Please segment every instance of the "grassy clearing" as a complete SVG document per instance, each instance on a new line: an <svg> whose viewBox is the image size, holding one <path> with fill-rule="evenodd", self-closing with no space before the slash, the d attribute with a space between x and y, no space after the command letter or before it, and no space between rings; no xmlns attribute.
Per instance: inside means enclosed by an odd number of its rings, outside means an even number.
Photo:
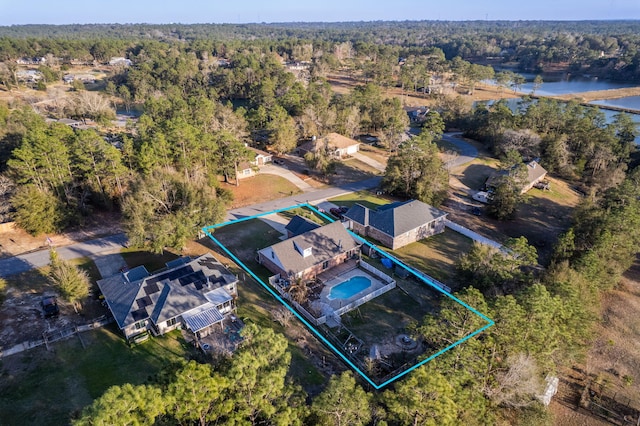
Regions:
<svg viewBox="0 0 640 426"><path fill-rule="evenodd" d="M110 386L124 383L141 384L148 382L164 368L187 357L194 349L183 340L179 332L174 332L162 337L153 338L141 345L130 348L113 327L83 333L82 338L86 346L85 350L77 337L55 343L53 352L48 352L42 347L4 359L0 384L0 411L2 415L2 424L11 425L33 424L44 425L68 424L71 414L90 403Z"/></svg>
<svg viewBox="0 0 640 426"><path fill-rule="evenodd" d="M214 230L213 236L221 242L230 251L251 269L257 269L261 266L256 262L256 250L261 249L279 242L281 234L270 226L258 219L251 220L225 226Z"/></svg>
<svg viewBox="0 0 640 426"><path fill-rule="evenodd" d="M375 195L368 191L362 191L343 195L327 200L335 204L351 207L357 203L369 208L374 209L379 208L377 207L396 201L393 199L388 197Z"/></svg>
<svg viewBox="0 0 640 426"><path fill-rule="evenodd" d="M7 285L17 290L21 293L41 293L52 289L48 277L50 267L46 266L46 267L26 271L19 274L12 275L6 278Z"/></svg>
<svg viewBox="0 0 640 426"><path fill-rule="evenodd" d="M376 147L371 145L365 144L361 144L360 147L359 152L364 155L369 157L381 163L382 164L386 164L390 155L390 153L384 149Z"/></svg>
<svg viewBox="0 0 640 426"><path fill-rule="evenodd" d="M352 159L347 162L338 162L335 173L334 175L330 176L330 182L332 185L336 185L353 182L361 181L372 177L379 174L379 171L360 161L355 159ZM358 167L359 164L362 167Z"/></svg>
<svg viewBox="0 0 640 426"><path fill-rule="evenodd" d="M394 251L393 254L399 259L407 264L448 285L453 288L456 287L454 282L455 272L455 263L461 255L466 253L472 248L473 240L447 228L444 232L411 244Z"/></svg>
<svg viewBox="0 0 640 426"><path fill-rule="evenodd" d="M381 173L379 170L360 160L355 158L351 158L346 160L345 159L345 164L351 167L366 173L373 175L380 175Z"/></svg>
<svg viewBox="0 0 640 426"><path fill-rule="evenodd" d="M222 187L229 190L233 193L234 197L231 208L235 208L289 196L301 193L300 189L286 179L280 176L265 174L259 174L256 176L240 180L240 186L221 183Z"/></svg>
<svg viewBox="0 0 640 426"><path fill-rule="evenodd" d="M278 214L290 220L295 216L298 215L306 218L321 225L327 224L329 222L321 217L311 210L305 207L301 207L279 212Z"/></svg>
<svg viewBox="0 0 640 426"><path fill-rule="evenodd" d="M443 139L441 139L435 141L436 145L437 145L441 152L452 151L459 153L461 152L460 148L448 141Z"/></svg>
<svg viewBox="0 0 640 426"><path fill-rule="evenodd" d="M400 333L406 333L406 327L411 323L420 321L432 310L398 288L396 288L372 300L343 316L343 322L354 334L369 344L386 339L392 339Z"/></svg>

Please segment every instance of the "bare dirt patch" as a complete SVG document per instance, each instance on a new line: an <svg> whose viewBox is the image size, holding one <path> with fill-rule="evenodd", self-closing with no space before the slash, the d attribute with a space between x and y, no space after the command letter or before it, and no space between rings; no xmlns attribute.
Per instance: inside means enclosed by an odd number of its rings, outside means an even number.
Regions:
<svg viewBox="0 0 640 426"><path fill-rule="evenodd" d="M554 96L553 98L568 101L574 99L578 99L583 102L590 102L595 100L610 99L615 99L633 96L640 96L640 87L630 87L632 88L627 88L603 90L598 91L584 92L577 94L570 94Z"/></svg>
<svg viewBox="0 0 640 426"><path fill-rule="evenodd" d="M520 97L522 94L513 92L512 90L504 90L492 85L484 84L477 84L475 90L471 93L459 93L452 90L446 95L453 96L461 96L464 100L466 104L471 105L477 101L482 101ZM435 99L430 95L424 95L418 92L414 93L404 92L398 87L392 87L385 90L386 97L396 97L400 99L405 106L431 106ZM333 74L326 77L333 91L340 94L349 94L353 88L364 83L355 77L342 74Z"/></svg>
<svg viewBox="0 0 640 426"><path fill-rule="evenodd" d="M594 330L594 341L584 363L561 371L558 395L553 399L550 407L558 424L569 425L593 425L624 424L635 425L640 417L640 320L638 316L640 309L640 255L634 265L625 274L618 287L603 296L600 310L602 319ZM581 407L580 400L588 395L590 401L588 409ZM585 386L589 386L589 392L585 392Z"/></svg>
<svg viewBox="0 0 640 426"><path fill-rule="evenodd" d="M472 199L471 195L481 188L486 180L498 167L498 160L486 157L479 157L473 161L452 171L450 182L451 191L442 208L449 213L449 219L499 242L504 242L507 238L524 236L538 251L540 264L546 265L550 260L554 244L559 235L571 225L572 212L580 201L580 195L565 181L551 177L546 178L551 182L551 190L530 189L525 196L526 201L519 206L515 218L508 221L498 221L489 217L484 212L487 206ZM477 207L481 212L480 216L473 215L472 210Z"/></svg>
<svg viewBox="0 0 640 426"><path fill-rule="evenodd" d="M0 348L5 349L21 343L42 339L44 333L65 329L87 323L91 320L107 314L107 310L97 297L97 292L93 291L90 296L81 302L81 308L77 314L71 305L58 296L57 301L60 311L58 316L51 318L45 318L40 303L44 295L57 295L57 291L49 282L47 277L48 267L19 274L7 279L8 287L6 293L6 299L0 308L0 322L2 326L0 330Z"/></svg>
<svg viewBox="0 0 640 426"><path fill-rule="evenodd" d="M232 184L226 184L222 183L222 188L230 190L235 197L230 208L236 208L266 201L285 197L297 194L301 192L296 186L284 178L276 175L260 174L256 176L240 180L239 187Z"/></svg>

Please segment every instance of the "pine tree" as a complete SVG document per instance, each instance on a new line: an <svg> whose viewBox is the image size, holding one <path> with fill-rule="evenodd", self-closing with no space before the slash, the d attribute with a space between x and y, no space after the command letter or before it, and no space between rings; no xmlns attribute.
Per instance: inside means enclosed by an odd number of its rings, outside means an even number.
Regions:
<svg viewBox="0 0 640 426"><path fill-rule="evenodd" d="M90 284L88 274L84 271L79 269L65 260L61 259L55 249L50 248L50 264L51 268L49 276L53 285L59 288L64 298L68 300L73 306L75 311L78 312L77 307L78 301L88 296Z"/></svg>

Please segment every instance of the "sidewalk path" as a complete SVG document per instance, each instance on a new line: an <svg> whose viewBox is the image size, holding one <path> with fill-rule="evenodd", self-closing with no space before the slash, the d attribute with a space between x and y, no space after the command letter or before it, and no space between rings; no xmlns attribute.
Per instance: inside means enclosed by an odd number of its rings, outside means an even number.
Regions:
<svg viewBox="0 0 640 426"><path fill-rule="evenodd" d="M124 233L119 234L78 243L56 249L60 257L68 260L83 257L89 257L107 251L119 250L125 246L127 239ZM27 271L31 269L45 266L49 264L49 250L42 250L4 259L0 259L0 277L5 277Z"/></svg>

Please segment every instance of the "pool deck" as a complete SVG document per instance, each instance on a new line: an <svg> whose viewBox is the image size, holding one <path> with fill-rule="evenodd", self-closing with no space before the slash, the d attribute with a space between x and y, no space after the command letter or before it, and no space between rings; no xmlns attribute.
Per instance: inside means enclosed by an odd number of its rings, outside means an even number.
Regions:
<svg viewBox="0 0 640 426"><path fill-rule="evenodd" d="M336 310L375 291L380 289L386 285L383 281L360 268L352 269L328 281L324 282L324 287L320 294L320 300L328 305L333 309ZM339 298L335 299L328 299L332 288L356 276L360 276L368 278L371 282L370 286L346 299Z"/></svg>

